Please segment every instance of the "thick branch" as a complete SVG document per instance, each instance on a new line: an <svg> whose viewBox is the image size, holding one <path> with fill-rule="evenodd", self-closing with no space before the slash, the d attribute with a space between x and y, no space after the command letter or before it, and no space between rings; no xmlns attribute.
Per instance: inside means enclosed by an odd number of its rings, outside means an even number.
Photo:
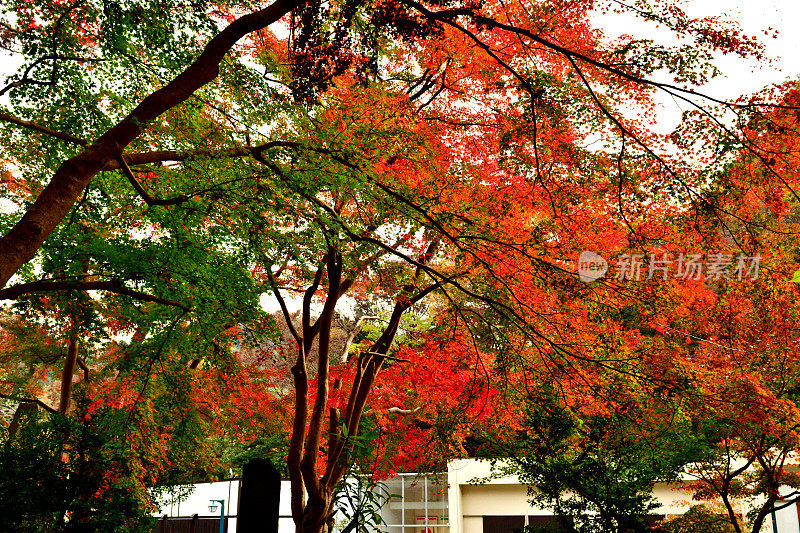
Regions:
<svg viewBox="0 0 800 533"><path fill-rule="evenodd" d="M125 160L130 166L167 162L180 162L192 159L215 159L234 158L250 156L261 157L264 152L272 148L300 148L300 143L288 141L271 141L251 148L205 149L179 151L173 150L160 150L156 151L125 154ZM119 162L115 160L108 163L104 170L114 170L120 168Z"/></svg>
<svg viewBox="0 0 800 533"><path fill-rule="evenodd" d="M18 298L22 295L34 292L53 292L71 290L100 290L125 295L140 301L156 303L176 307L188 312L190 308L176 301L162 298L125 287L121 280L96 281L79 281L75 280L55 281L40 280L33 282L16 285L0 290L0 300L13 300Z"/></svg>
<svg viewBox="0 0 800 533"><path fill-rule="evenodd" d="M54 413L58 411L40 400L36 399L23 398L17 396L0 393L0 398L10 399L11 400L22 403L34 404L44 409L49 412Z"/></svg>
<svg viewBox="0 0 800 533"><path fill-rule="evenodd" d="M359 358L359 368L353 384L344 414L344 422L348 435L348 439L338 441L335 449L330 449L327 468L322 480L323 485L333 486L340 480L346 469L346 463L354 442L352 437L358 434L358 430L365 405L375 379L380 371L384 358L390 347L398 329L401 317L407 308L407 304L398 302L395 306L391 317L383 333L370 349Z"/></svg>
<svg viewBox="0 0 800 533"><path fill-rule="evenodd" d="M321 491L325 489L324 484L320 485L316 472L317 461L322 434L325 411L327 407L329 387L328 379L329 371L330 340L333 316L336 305L339 299L343 265L341 256L334 249L330 249L326 255L326 266L328 281L328 288L326 300L322 312L315 325L319 332L317 386L317 392L310 420L302 463L302 469L306 486L317 498L322 497Z"/></svg>
<svg viewBox="0 0 800 533"><path fill-rule="evenodd" d="M90 370L88 366L85 361L81 357L77 357L76 363L83 372L83 381L88 383L90 375Z"/></svg>
<svg viewBox="0 0 800 533"><path fill-rule="evenodd" d="M159 205L163 206L168 205L175 205L185 202L189 197L185 195L179 195L179 196L167 199L160 199L152 197L140 184L127 164L124 156L120 155L117 159L118 163L134 189L145 202L148 206Z"/></svg>
<svg viewBox="0 0 800 533"><path fill-rule="evenodd" d="M357 435L364 408L373 384L385 359L389 358L388 353L399 328L400 321L405 311L443 285L442 281L437 281L413 295L404 294L398 297L388 323L381 336L373 343L372 347L361 355L356 376L354 380L344 415L345 426L350 437ZM327 468L322 483L328 486L334 486L344 474L346 464L353 446L353 439L337 439L330 448ZM415 282L419 281L433 258L441 241L437 238L432 241L416 263ZM412 290L414 286L410 286L404 292Z"/></svg>
<svg viewBox="0 0 800 533"><path fill-rule="evenodd" d="M214 37L195 61L175 79L143 100L132 112L79 154L66 161L57 169L50 182L22 218L0 241L0 286L4 286L23 264L32 259L39 248L70 210L83 190L96 174L121 155L123 149L142 133L146 125L163 113L183 102L198 89L217 77L222 59L241 38L250 33L265 28L300 4L303 0L277 0L272 4L259 11L240 17Z"/></svg>
<svg viewBox="0 0 800 533"><path fill-rule="evenodd" d="M61 384L61 389L59 405L59 412L63 414L67 413L69 406L71 397L72 383L75 365L77 361L78 340L74 335L70 340L67 354L62 371Z"/></svg>

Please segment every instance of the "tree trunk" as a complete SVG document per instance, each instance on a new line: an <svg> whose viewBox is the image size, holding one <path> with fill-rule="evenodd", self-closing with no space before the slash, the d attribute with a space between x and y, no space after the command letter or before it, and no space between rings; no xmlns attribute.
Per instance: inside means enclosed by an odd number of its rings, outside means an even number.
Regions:
<svg viewBox="0 0 800 533"><path fill-rule="evenodd" d="M346 407L341 417L339 407L328 407L331 326L336 303L352 284L350 279L343 280L343 258L335 247L330 247L310 286L305 292L302 319L302 336L291 325L291 317L272 276L270 281L291 331L298 344L298 360L292 369L295 385L295 414L287 461L290 474L292 497L292 513L295 523L296 533L327 533L331 516L335 488L346 473L351 460L354 444L367 401L377 376L396 336L403 313L439 285L434 284L413 296L403 295L397 299L387 326L371 348L360 355ZM306 360L315 338L318 338L317 390L310 416ZM325 303L318 319L312 324L310 312L311 301L322 279L323 265L328 277L328 285ZM326 411L328 415L327 467L320 478L317 466ZM436 243L429 245L427 260L431 257ZM334 390L338 390L341 383L334 379ZM422 274L418 268L416 278ZM346 435L340 430L346 427Z"/></svg>
<svg viewBox="0 0 800 533"><path fill-rule="evenodd" d="M777 498L771 494L766 501L762 506L755 518L752 525L752 532L756 533L760 532L766 518L769 516Z"/></svg>
<svg viewBox="0 0 800 533"><path fill-rule="evenodd" d="M324 490L322 495L309 498L306 505L303 516L302 529L302 533L327 533L328 519L332 511L332 494Z"/></svg>
<svg viewBox="0 0 800 533"><path fill-rule="evenodd" d="M36 403L28 401L24 401L19 403L8 428L8 440L10 441L15 435L23 423L25 418L33 418L37 415L38 407Z"/></svg>
<svg viewBox="0 0 800 533"><path fill-rule="evenodd" d="M61 381L61 392L59 406L59 412L63 414L67 413L71 397L72 384L75 366L77 361L78 343L77 337L74 334L69 341L69 346L65 362L63 367Z"/></svg>

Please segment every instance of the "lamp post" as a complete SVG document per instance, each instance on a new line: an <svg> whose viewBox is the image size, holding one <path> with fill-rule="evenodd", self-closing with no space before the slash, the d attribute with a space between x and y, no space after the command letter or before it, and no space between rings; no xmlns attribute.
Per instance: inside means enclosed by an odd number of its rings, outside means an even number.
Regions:
<svg viewBox="0 0 800 533"><path fill-rule="evenodd" d="M771 511L771 518L773 533L778 533L777 519L776 516L775 508L773 503Z"/></svg>
<svg viewBox="0 0 800 533"><path fill-rule="evenodd" d="M216 512L218 506L217 506L216 502L219 502L221 505L220 518L219 533L224 533L224 524L225 508L225 504L224 500L208 500L211 502L208 507L209 507L209 511L213 513Z"/></svg>

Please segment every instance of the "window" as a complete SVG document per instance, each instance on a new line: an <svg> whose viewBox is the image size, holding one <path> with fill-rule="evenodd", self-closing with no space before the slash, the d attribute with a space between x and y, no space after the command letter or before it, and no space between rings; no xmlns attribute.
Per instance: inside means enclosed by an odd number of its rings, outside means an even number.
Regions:
<svg viewBox="0 0 800 533"><path fill-rule="evenodd" d="M530 527L532 532L537 533L558 533L571 530L569 527L564 527L558 517L554 515L532 515L528 517L528 524Z"/></svg>
<svg viewBox="0 0 800 533"><path fill-rule="evenodd" d="M381 490L383 497L381 515L384 522L383 530L389 533L449 533L447 490L447 485L442 476L407 474L400 474L395 477L387 480Z"/></svg>
<svg viewBox="0 0 800 533"><path fill-rule="evenodd" d="M525 526L525 516L483 516L483 533L522 533L523 529Z"/></svg>

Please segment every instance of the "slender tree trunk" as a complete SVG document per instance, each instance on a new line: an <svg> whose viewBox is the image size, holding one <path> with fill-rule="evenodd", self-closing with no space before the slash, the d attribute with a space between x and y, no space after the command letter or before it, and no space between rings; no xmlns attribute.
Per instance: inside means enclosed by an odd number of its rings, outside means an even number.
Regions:
<svg viewBox="0 0 800 533"><path fill-rule="evenodd" d="M396 336L404 312L438 286L432 285L412 297L405 295L397 300L386 328L370 349L359 356L356 372L343 416L337 408L328 406L329 390L330 342L333 315L337 302L352 284L352 279L342 280L343 266L342 256L330 247L324 261L328 279L327 297L319 317L312 326L310 316L310 300L320 284L322 268L318 269L313 284L305 291L302 322L302 336L290 328L299 345L298 362L292 370L295 378L295 416L287 461L289 467L292 486L292 511L297 533L326 533L333 509L333 497L336 486L347 472L363 413L376 378ZM308 377L306 373L306 359L315 338L319 338L318 345L317 390L310 418L308 414ZM327 465L321 478L317 466L326 413L330 413L328 421ZM274 282L273 286L288 322L291 318ZM429 246L424 261L429 261L436 244ZM334 390L338 390L340 383L334 380ZM341 432L342 423L346 430L346 435ZM415 277L421 277L419 268Z"/></svg>
<svg viewBox="0 0 800 533"><path fill-rule="evenodd" d="M382 365L383 357L388 351L396 334L400 318L407 307L398 304L387 328L365 357L360 360L359 365L364 365L364 371L358 373L351 392L346 415L349 422L346 438L335 438L329 441L328 454L328 464L325 472L321 479L314 478L315 483L311 485L306 480L306 487L313 486L314 490L309 490L309 497L304 509L302 527L297 533L326 533L328 520L332 512L333 496L335 488L346 472L354 442L353 437L357 436L360 423L369 394ZM331 414L329 434L336 435L336 431L331 428L334 423L338 425L338 410L332 410ZM310 450L306 446L306 454ZM327 392L324 397L327 401Z"/></svg>
<svg viewBox="0 0 800 533"><path fill-rule="evenodd" d="M303 533L302 524L302 516L306 505L305 496L304 481L300 466L304 449L303 446L305 434L306 418L308 399L308 385L305 362L304 348L302 344L297 348L300 352L297 363L292 369L295 388L295 411L289 449L287 457L287 464L290 481L290 505L297 533Z"/></svg>
<svg viewBox="0 0 800 533"><path fill-rule="evenodd" d="M766 518L770 513L771 510L774 505L776 498L772 495L770 495L766 502L762 506L755 518L753 522L752 528L752 532L756 533L760 532L764 522Z"/></svg>
<svg viewBox="0 0 800 533"><path fill-rule="evenodd" d="M73 335L69 342L69 346L65 362L63 367L61 379L61 391L58 411L63 414L66 414L69 407L71 396L73 376L77 360L78 344L77 336Z"/></svg>
<svg viewBox="0 0 800 533"><path fill-rule="evenodd" d="M734 509L726 494L721 494L721 498L726 509L728 513L729 518L734 529L738 533L742 533L741 527L738 520Z"/></svg>

